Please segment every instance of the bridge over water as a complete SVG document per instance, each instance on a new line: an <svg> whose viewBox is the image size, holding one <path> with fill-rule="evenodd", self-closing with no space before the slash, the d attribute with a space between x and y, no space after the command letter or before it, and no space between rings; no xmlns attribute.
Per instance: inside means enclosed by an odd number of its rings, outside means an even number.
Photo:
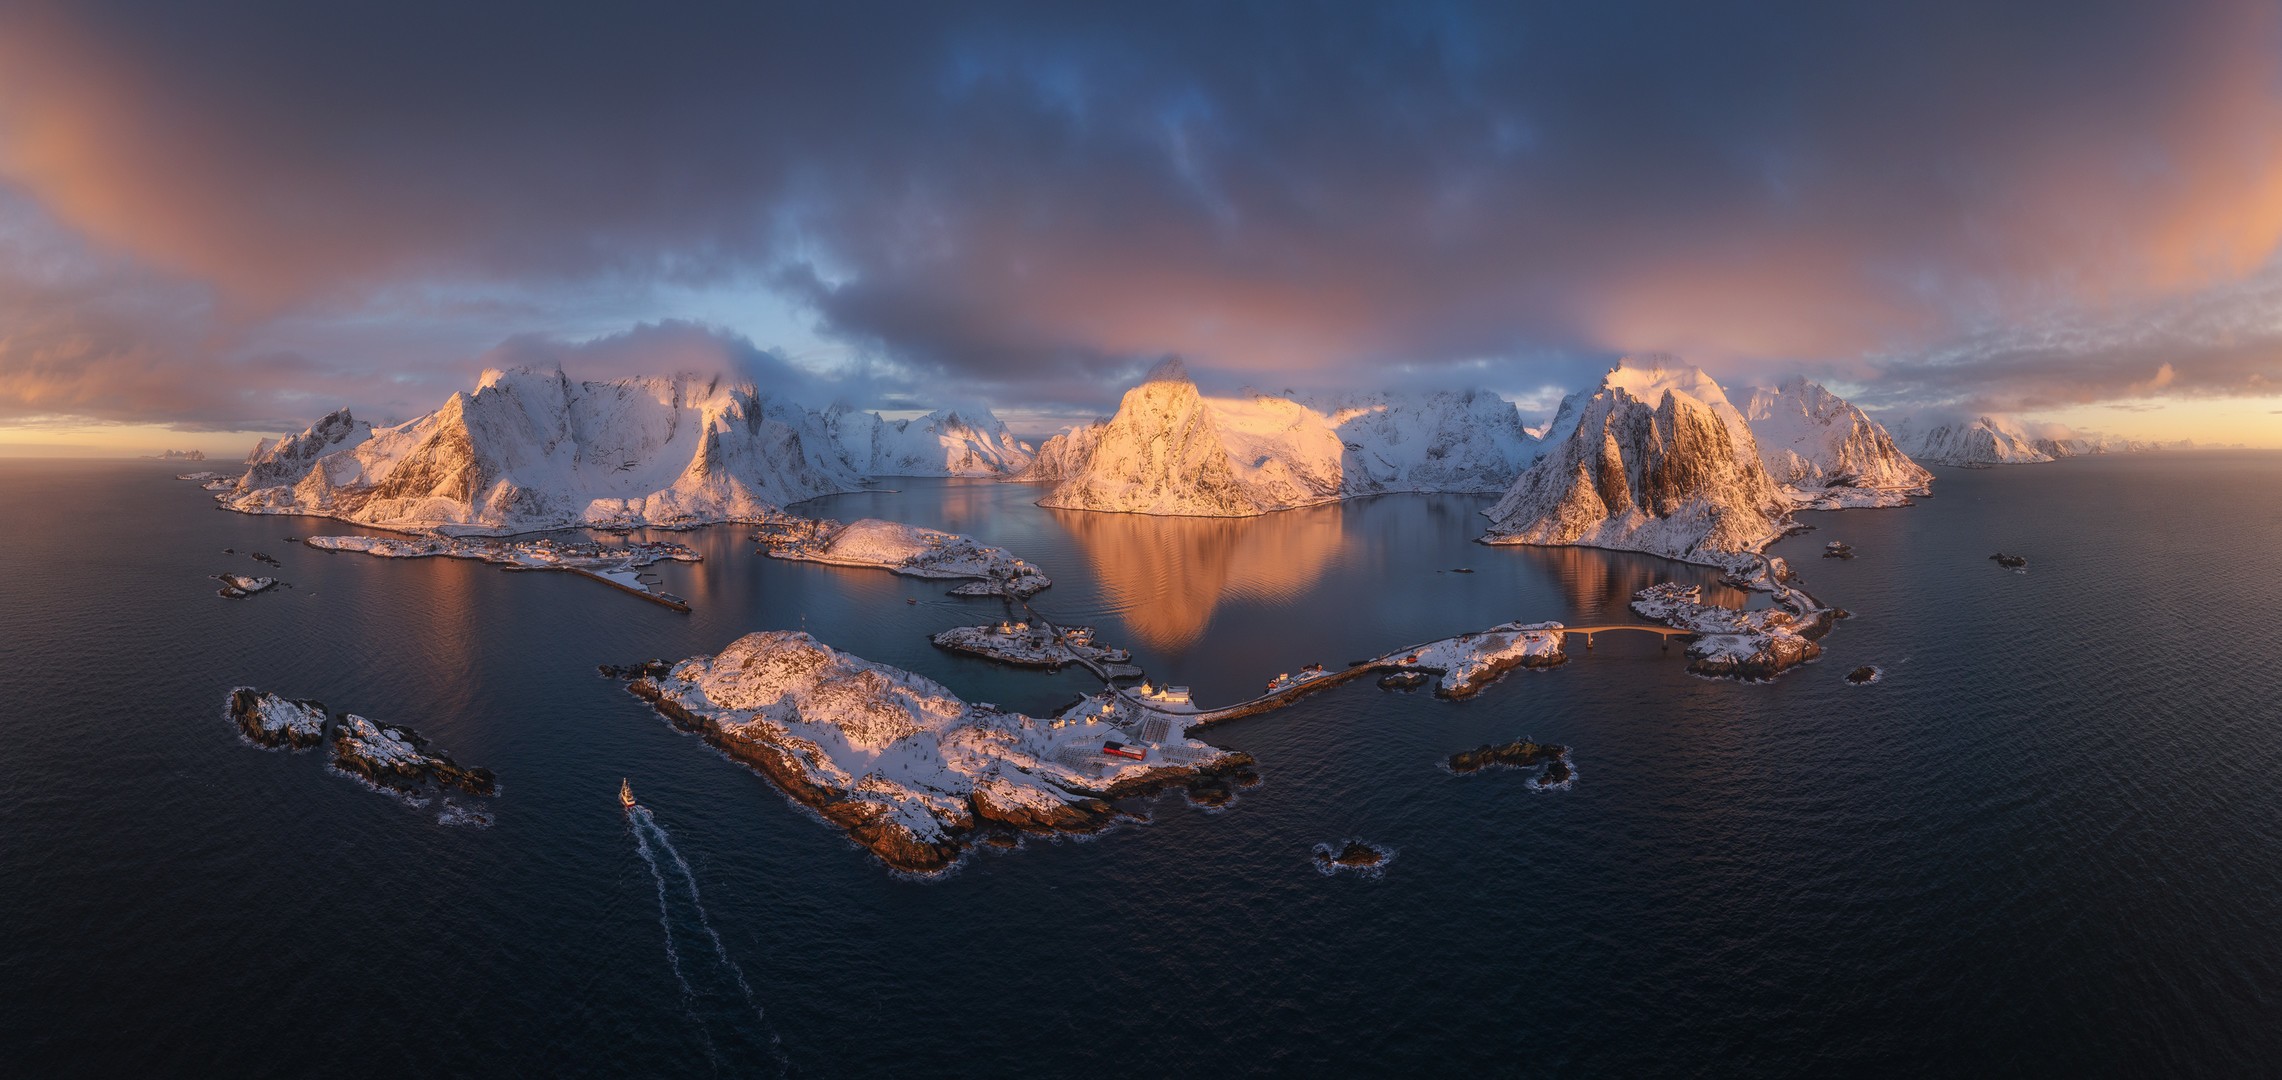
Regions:
<svg viewBox="0 0 2282 1080"><path fill-rule="evenodd" d="M1106 669L1089 659L1072 653L1073 659L1103 681L1105 688L1121 701L1140 710L1182 716L1191 729L1213 723L1266 712L1288 704L1302 696L1340 685L1368 674L1411 668L1399 659L1427 648L1444 639L1437 639L1350 664L1347 668L1306 679L1248 700L1221 707L1184 712L1165 708L1161 703L1145 701L1126 688L1115 685ZM1603 624L1516 631L1525 634L1585 634L1587 649L1591 649L1593 635L1615 632L1636 632L1657 635L1667 645L1672 638L1697 637L1697 632L1650 624ZM1018 602L1030 619L1058 636L1062 629L1024 600Z"/></svg>

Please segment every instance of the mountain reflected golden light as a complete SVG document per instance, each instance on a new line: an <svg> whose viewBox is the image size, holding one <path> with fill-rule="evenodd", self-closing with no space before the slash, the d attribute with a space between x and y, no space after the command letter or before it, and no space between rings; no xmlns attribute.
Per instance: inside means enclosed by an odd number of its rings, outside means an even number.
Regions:
<svg viewBox="0 0 2282 1080"><path fill-rule="evenodd" d="M1337 505L1288 511L1246 519L1179 518L1060 510L1049 511L1082 548L1108 599L1120 612L1135 637L1151 648L1174 651L1200 637L1220 605L1232 600L1278 601L1312 588L1333 565L1344 543L1343 508Z"/></svg>

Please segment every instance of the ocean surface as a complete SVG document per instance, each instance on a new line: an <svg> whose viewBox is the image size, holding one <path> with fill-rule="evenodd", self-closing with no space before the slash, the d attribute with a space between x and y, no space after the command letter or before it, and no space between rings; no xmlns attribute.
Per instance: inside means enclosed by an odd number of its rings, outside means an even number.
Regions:
<svg viewBox="0 0 2282 1080"><path fill-rule="evenodd" d="M1855 613L1825 640L1825 658L1765 685L1698 679L1648 637L1605 636L1557 670L1517 673L1464 703L1355 684L1205 734L1256 756L1266 782L1216 813L1167 795L1109 834L980 854L937 879L902 878L703 743L671 729L594 665L711 652L748 630L802 627L835 647L932 676L964 697L1042 713L1088 689L1082 675L1013 671L933 649L932 631L1002 617L997 601L948 598L945 584L761 558L740 526L679 533L706 561L656 569L696 610L682 615L573 576L309 550L284 537L358 531L335 522L222 513L164 462L0 461L0 1071L12 1076L801 1075L1070 1076L1554 1073L1626 1075L2257 1074L2282 1063L2282 454L2201 452L1937 473L1936 497L1906 509L1801 515L1818 530L1782 542L1813 594ZM802 509L839 517L878 516L971 533L1040 563L1057 582L1034 602L1056 620L1086 624L1207 704L1248 696L1272 675L1516 619L1623 621L1632 590L1708 573L1644 556L1473 545L1486 498L1395 496L1229 523L1043 511L1028 486L898 480ZM443 803L413 806L328 771L319 754L256 750L223 715L225 694L246 684L416 729L461 762L498 773L490 827L448 824ZM1455 777L1438 766L1449 752L1524 735L1573 747L1572 788L1532 792L1516 772ZM1356 837L1396 851L1381 876L1319 875L1311 848ZM235 602L215 595L218 572L274 573L293 587ZM1860 553L1848 563L1812 557L1834 537ZM614 800L622 776L645 806L630 818ZM2026 575L1996 567L1994 550L2029 556ZM1868 687L1842 678L1863 663L1887 672Z"/></svg>

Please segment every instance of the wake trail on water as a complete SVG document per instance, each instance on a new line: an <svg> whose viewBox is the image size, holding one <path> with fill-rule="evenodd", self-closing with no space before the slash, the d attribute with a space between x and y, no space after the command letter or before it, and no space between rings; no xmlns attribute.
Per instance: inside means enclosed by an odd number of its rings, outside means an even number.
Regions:
<svg viewBox="0 0 2282 1080"><path fill-rule="evenodd" d="M672 842L670 835L647 808L637 805L631 809L638 844L659 882L662 913L664 909L664 881L660 867L650 853L649 845L642 832L646 829L672 861L689 893L690 904L700 926L711 942L718 962L732 977L743 999L766 1035L781 1076L789 1065L781 1049L781 1040L769 1022L744 972L728 953L724 941L712 925L701 903L699 887L691 867Z"/></svg>
<svg viewBox="0 0 2282 1080"><path fill-rule="evenodd" d="M719 1059L708 1028L693 1006L695 994L683 971L671 926L666 880L641 826L649 816L647 810L638 806L631 809L633 833L639 855L651 873L655 884L660 908L659 920L664 936L665 951L673 974L681 990L684 1012L696 1025L705 1044L708 1058L718 1070Z"/></svg>

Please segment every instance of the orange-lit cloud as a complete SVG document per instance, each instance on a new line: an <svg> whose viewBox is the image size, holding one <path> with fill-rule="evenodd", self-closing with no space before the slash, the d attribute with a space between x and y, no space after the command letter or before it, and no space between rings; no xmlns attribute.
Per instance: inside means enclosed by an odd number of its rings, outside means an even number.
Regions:
<svg viewBox="0 0 2282 1080"><path fill-rule="evenodd" d="M278 411L276 400L234 409L221 387L292 357L311 390L412 399L473 369L488 346L519 333L569 339L681 314L652 303L653 290L769 289L918 390L1048 409L1108 404L1118 379L1158 353L1277 385L1468 379L1515 390L1577 383L1617 351L1676 350L1739 377L1803 366L1897 403L2249 394L2275 379L2272 266L2282 235L2282 15L2269 3L1997 5L1960 3L1719 13L1695 5L1613 4L1541 12L1494 4L1360 10L1165 5L1142 12L916 6L899 18L769 7L640 24L560 6L231 7L198 12L92 3L12 5L0 18L0 189L76 239L69 261L103 271L67 290L0 225L0 315L30 326L0 339L0 415L61 409L225 424ZM403 297L474 292L500 299L497 312L440 314Z"/></svg>

